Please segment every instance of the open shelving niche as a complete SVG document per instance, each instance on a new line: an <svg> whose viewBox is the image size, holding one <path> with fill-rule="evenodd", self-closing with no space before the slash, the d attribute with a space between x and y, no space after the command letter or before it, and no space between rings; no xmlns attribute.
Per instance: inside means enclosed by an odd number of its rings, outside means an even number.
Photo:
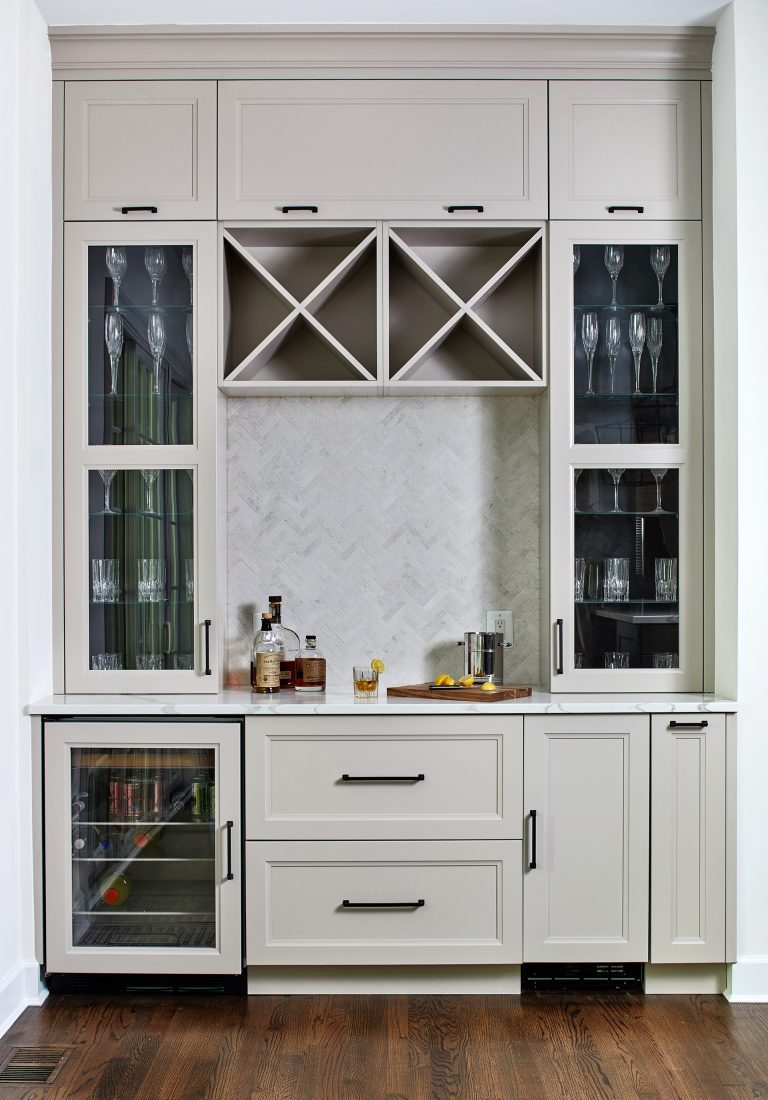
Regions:
<svg viewBox="0 0 768 1100"><path fill-rule="evenodd" d="M222 230L222 245L220 385L225 393L243 396L271 395L478 394L542 391L546 386L545 265L543 225L490 226L469 224L445 226L371 224L358 225L229 226Z"/></svg>

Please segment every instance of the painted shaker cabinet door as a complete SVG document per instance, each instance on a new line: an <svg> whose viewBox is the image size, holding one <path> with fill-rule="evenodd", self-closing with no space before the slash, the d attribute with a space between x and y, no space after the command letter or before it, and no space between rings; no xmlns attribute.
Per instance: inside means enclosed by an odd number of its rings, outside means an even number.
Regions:
<svg viewBox="0 0 768 1100"><path fill-rule="evenodd" d="M216 81L72 81L65 86L65 119L67 150L65 169L65 219L70 220L216 219Z"/></svg>
<svg viewBox="0 0 768 1100"><path fill-rule="evenodd" d="M546 81L221 81L219 85L219 218L359 217L364 218L547 218Z"/></svg>
<svg viewBox="0 0 768 1100"><path fill-rule="evenodd" d="M648 861L649 719L641 715L526 717L524 731L526 839L524 843L524 962L640 962L648 960Z"/></svg>
<svg viewBox="0 0 768 1100"><path fill-rule="evenodd" d="M551 81L550 86L550 159L551 219L701 219L701 150L700 85L698 81Z"/></svg>

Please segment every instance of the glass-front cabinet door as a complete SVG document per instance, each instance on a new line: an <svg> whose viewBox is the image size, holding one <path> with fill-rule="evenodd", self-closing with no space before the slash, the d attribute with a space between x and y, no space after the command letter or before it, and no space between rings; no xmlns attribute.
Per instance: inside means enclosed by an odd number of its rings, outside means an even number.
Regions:
<svg viewBox="0 0 768 1100"><path fill-rule="evenodd" d="M240 918L240 724L205 722L197 723L45 722L47 936L46 965L48 972L240 973L242 956Z"/></svg>
<svg viewBox="0 0 768 1100"><path fill-rule="evenodd" d="M554 223L551 236L552 292L551 327L552 367L550 458L550 596L553 621L552 690L701 690L703 659L701 384L701 228L695 223L622 224L586 223Z"/></svg>
<svg viewBox="0 0 768 1100"><path fill-rule="evenodd" d="M67 692L137 691L178 692L214 691L218 688L215 601L216 430L215 311L215 227L209 224L122 225L66 225L65 334L65 681Z"/></svg>

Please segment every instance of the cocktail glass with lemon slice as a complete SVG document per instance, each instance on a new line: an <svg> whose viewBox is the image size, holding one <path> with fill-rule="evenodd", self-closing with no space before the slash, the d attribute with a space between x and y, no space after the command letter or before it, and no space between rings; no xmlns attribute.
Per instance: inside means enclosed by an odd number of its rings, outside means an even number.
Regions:
<svg viewBox="0 0 768 1100"><path fill-rule="evenodd" d="M369 666L353 666L353 676L354 694L356 699L376 699L378 692L378 684L379 674L385 670L384 662L377 658L371 661Z"/></svg>

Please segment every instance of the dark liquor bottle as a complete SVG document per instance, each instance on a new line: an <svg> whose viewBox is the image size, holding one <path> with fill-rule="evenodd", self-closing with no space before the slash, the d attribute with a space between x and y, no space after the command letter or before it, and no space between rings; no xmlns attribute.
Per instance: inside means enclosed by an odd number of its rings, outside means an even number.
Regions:
<svg viewBox="0 0 768 1100"><path fill-rule="evenodd" d="M316 637L312 635L307 635L305 648L301 650L296 665L296 692L321 692L325 690L326 684L326 659L316 650Z"/></svg>

